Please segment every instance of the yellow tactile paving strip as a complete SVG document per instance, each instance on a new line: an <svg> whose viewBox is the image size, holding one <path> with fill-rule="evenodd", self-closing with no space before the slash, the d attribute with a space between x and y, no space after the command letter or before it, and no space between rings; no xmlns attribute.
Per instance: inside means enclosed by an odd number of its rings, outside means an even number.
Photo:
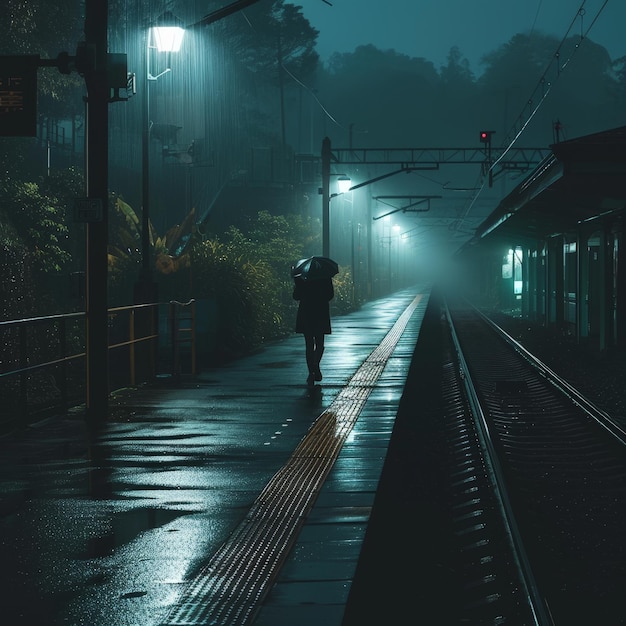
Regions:
<svg viewBox="0 0 626 626"><path fill-rule="evenodd" d="M289 460L271 479L254 503L246 517L210 561L190 583L179 602L172 610L162 626L176 626L206 624L225 626L250 624L257 609L272 585L346 439L359 416L370 394L422 297L418 295L405 310L385 337L364 362L331 404L316 420Z"/></svg>

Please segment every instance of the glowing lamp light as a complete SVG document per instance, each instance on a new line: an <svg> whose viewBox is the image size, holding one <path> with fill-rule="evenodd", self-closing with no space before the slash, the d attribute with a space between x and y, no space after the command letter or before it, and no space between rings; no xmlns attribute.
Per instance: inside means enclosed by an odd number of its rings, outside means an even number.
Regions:
<svg viewBox="0 0 626 626"><path fill-rule="evenodd" d="M162 15L152 29L153 32L155 45L159 52L178 52L182 44L184 33L184 28L182 28L182 22L175 17L172 13L168 11Z"/></svg>
<svg viewBox="0 0 626 626"><path fill-rule="evenodd" d="M346 176L341 176L337 178L338 192L341 193L345 193L349 191L351 186L352 182L350 178Z"/></svg>

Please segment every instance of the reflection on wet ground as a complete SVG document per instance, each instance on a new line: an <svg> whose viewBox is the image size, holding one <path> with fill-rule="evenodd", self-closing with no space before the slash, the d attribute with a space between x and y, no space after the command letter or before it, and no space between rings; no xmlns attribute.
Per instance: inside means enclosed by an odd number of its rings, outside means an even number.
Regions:
<svg viewBox="0 0 626 626"><path fill-rule="evenodd" d="M248 358L199 375L196 380L176 386L165 384L154 389L126 390L112 400L111 419L98 433L88 433L81 411L26 429L22 434L0 440L0 539L3 561L0 583L3 593L3 617L8 624L88 624L92 626L159 625L184 588L245 516L264 486L293 453L315 419L338 398L349 406L355 398L340 396L343 388L416 293L396 296L392 304L373 303L355 314L336 319L324 358L324 383L308 390L301 336L294 336ZM380 402L377 388L368 402Z"/></svg>

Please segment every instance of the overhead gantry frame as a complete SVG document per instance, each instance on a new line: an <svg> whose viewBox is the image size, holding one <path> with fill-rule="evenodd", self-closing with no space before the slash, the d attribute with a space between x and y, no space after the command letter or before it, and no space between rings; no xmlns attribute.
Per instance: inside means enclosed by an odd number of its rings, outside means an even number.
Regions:
<svg viewBox="0 0 626 626"><path fill-rule="evenodd" d="M367 181L357 184L349 189L353 190L399 173L421 170L438 170L441 165L465 165L469 164L480 165L484 174L489 174L490 183L498 176L506 171L528 171L551 153L550 148L495 148L491 147L473 148L348 148L332 149L330 140L327 136L322 143L321 161L322 185L320 192L322 196L322 227L323 255L329 256L329 222L331 165L394 165L397 169ZM495 163L501 168L496 172L492 171Z"/></svg>

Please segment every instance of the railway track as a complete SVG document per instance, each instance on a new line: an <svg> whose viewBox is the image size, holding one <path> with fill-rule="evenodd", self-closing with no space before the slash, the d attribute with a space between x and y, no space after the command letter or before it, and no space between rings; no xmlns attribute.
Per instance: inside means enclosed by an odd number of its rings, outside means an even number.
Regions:
<svg viewBox="0 0 626 626"><path fill-rule="evenodd" d="M626 586L626 436L620 427L477 311L464 303L453 303L442 316L451 326L444 334L442 426L447 444L448 499L454 542L454 577L460 590L456 615L459 623L487 624L626 625L622 599Z"/></svg>

